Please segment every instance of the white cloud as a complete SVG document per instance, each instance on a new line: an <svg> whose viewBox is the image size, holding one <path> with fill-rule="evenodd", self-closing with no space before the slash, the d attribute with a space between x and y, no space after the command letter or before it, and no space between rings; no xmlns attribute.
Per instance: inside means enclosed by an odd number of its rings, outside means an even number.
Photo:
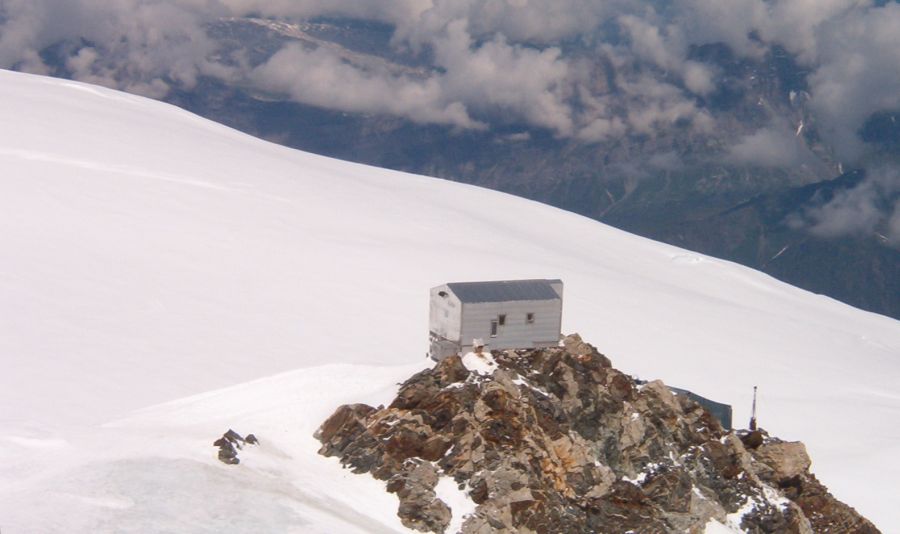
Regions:
<svg viewBox="0 0 900 534"><path fill-rule="evenodd" d="M852 16L862 12L873 3L868 0L778 0L771 5L768 20L761 29L763 36L768 41L780 43L788 50L796 54L801 61L807 64L814 64L818 56L818 49L823 25L828 26L831 21L844 20L848 13ZM856 8L855 13L849 13ZM824 39L828 39L827 34Z"/></svg>
<svg viewBox="0 0 900 534"><path fill-rule="evenodd" d="M887 237L890 244L895 247L900 247L900 199L894 204L893 212L887 224Z"/></svg>
<svg viewBox="0 0 900 534"><path fill-rule="evenodd" d="M742 138L729 149L727 159L734 163L762 167L791 167L810 161L813 156L796 135L788 129L787 125L780 122L760 129Z"/></svg>
<svg viewBox="0 0 900 534"><path fill-rule="evenodd" d="M897 211L900 206L897 196L900 191L900 168L892 167L879 167L868 172L864 180L853 188L839 191L826 202L806 208L799 218L795 218L793 222L795 227L805 227L814 235L827 238L872 234L884 225L889 242L897 244L900 233L900 216Z"/></svg>
<svg viewBox="0 0 900 534"><path fill-rule="evenodd" d="M434 0L430 7L421 11L418 16L399 22L397 39L408 40L416 46L430 44L432 36L441 32L450 24L459 20L467 21L470 33L477 38L501 34L511 41L541 44L549 44L568 38L592 33L602 21L616 14L631 2L619 0L600 2L588 0L561 0L545 1L523 0Z"/></svg>
<svg viewBox="0 0 900 534"><path fill-rule="evenodd" d="M683 163L679 157L674 151L654 154L648 161L648 164L655 169L672 171L681 169L683 167Z"/></svg>
<svg viewBox="0 0 900 534"><path fill-rule="evenodd" d="M832 201L806 214L810 221L809 231L815 235L830 238L851 235L858 235L871 234L876 226L882 219L883 215L874 204L875 188L868 182L851 190L838 193Z"/></svg>
<svg viewBox="0 0 900 534"><path fill-rule="evenodd" d="M765 45L752 37L753 32L767 26L769 19L769 9L765 0L674 0L672 20L692 44L725 43L739 56L758 57L766 50Z"/></svg>
<svg viewBox="0 0 900 534"><path fill-rule="evenodd" d="M680 68L685 56L685 47L677 28L671 26L665 36L655 24L634 15L623 15L618 21L629 37L631 42L631 51L639 58L649 62L664 70Z"/></svg>
<svg viewBox="0 0 900 534"><path fill-rule="evenodd" d="M560 49L550 47L542 50L510 45L502 35L476 46L471 38L465 21L460 20L448 25L445 34L434 42L436 64L444 69L445 73L441 78L441 85L447 93L482 111L509 114L533 125L548 128L562 135L569 135L573 127L570 106L565 102L570 90L568 75L569 65L561 56Z"/></svg>
<svg viewBox="0 0 900 534"><path fill-rule="evenodd" d="M413 79L384 72L369 72L348 63L328 49L305 50L301 45L289 45L274 55L268 62L252 71L249 77L258 86L267 90L286 94L296 101L316 106L356 112L390 114L404 117L416 122L445 124L467 128L477 128L483 126L470 117L462 102L449 100L437 78L431 78L423 80Z"/></svg>
<svg viewBox="0 0 900 534"><path fill-rule="evenodd" d="M900 108L900 4L893 3L880 8L860 12L843 20L840 25L830 27L819 49L822 64L810 78L812 105L821 117L822 132L843 158L853 159L865 151L857 132L867 118L875 111Z"/></svg>
<svg viewBox="0 0 900 534"><path fill-rule="evenodd" d="M866 151L855 133L872 112L900 107L900 4L875 5L869 0L677 0L649 3L639 0L186 0L0 0L0 67L48 73L38 52L60 41L81 43L66 50L65 65L77 79L161 97L173 86L191 88L202 75L260 84L261 88L281 91L299 101L351 111L393 114L418 121L477 128L500 117L592 142L630 133L650 134L673 124L690 123L694 129L709 129L714 120L694 99L715 92L720 74L713 66L688 59L691 46L724 42L739 56L758 57L776 43L793 52L810 71L809 85L820 134L847 161ZM418 78L401 76L391 70L355 66L328 54L291 48L269 61L288 70L279 74L273 68L252 70L237 58L221 57L217 45L206 36L206 25L220 17L251 14L290 20L325 15L380 21L395 26L394 46L429 50L437 60L437 70ZM739 159L766 148L772 134L747 138L734 154ZM792 151L768 146L775 161L792 161ZM354 82L328 92L322 82L329 77ZM567 52L575 41L597 51L595 56ZM613 86L595 72L603 60L612 71ZM297 64L316 75L302 80ZM406 100L392 103L389 93Z"/></svg>
<svg viewBox="0 0 900 534"><path fill-rule="evenodd" d="M692 92L698 95L705 95L710 93L716 89L714 71L706 65L693 61L686 61L683 65L683 77L685 86Z"/></svg>
<svg viewBox="0 0 900 534"><path fill-rule="evenodd" d="M195 84L198 76L209 68L215 47L202 27L202 22L225 13L213 3L185 0L169 3L134 0L103 1L99 0L7 0L3 7L6 21L0 28L0 67L12 67L22 60L27 62L23 70L48 71L37 54L46 47L67 40L71 43L90 42L93 52L76 50L66 63L77 79L147 94L158 97L165 94L166 79L189 88Z"/></svg>
<svg viewBox="0 0 900 534"><path fill-rule="evenodd" d="M432 7L432 0L260 0L217 0L217 2L228 8L232 14L238 16L250 14L258 14L265 17L270 17L299 19L320 16L342 16L365 20L375 20L392 24L403 24L417 19L425 11ZM211 3L206 0L195 0L195 3Z"/></svg>

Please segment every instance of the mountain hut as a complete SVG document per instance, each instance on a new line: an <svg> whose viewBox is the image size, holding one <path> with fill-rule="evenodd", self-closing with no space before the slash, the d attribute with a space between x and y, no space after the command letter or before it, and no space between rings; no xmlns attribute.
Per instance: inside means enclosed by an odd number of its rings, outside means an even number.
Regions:
<svg viewBox="0 0 900 534"><path fill-rule="evenodd" d="M454 354L464 354L472 349L472 339L482 338L489 350L538 348L557 346L560 338L562 305L563 281L556 279L519 280L447 283L430 289L430 357L437 361Z"/></svg>

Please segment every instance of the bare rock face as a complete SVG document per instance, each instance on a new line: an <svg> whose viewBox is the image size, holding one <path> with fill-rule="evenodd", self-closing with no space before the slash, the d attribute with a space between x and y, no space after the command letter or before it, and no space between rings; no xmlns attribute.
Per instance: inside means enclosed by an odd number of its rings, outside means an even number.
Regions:
<svg viewBox="0 0 900 534"><path fill-rule="evenodd" d="M872 534L879 531L872 524L860 516L850 507L834 498L809 470L811 462L804 445L799 442L785 442L775 438L768 438L763 431L763 443L751 452L756 462L757 472L760 478L780 490L783 495L799 507L808 521L813 532L820 533L829 532L855 534Z"/></svg>
<svg viewBox="0 0 900 534"><path fill-rule="evenodd" d="M463 533L514 532L640 532L645 533L702 532L710 519L739 524L747 533L780 532L791 533L834 532L877 533L875 527L846 505L835 500L808 470L810 461L802 444L777 441L762 434L753 438L755 448L748 448L738 435L724 431L716 419L689 398L674 394L660 381L642 384L611 367L607 358L576 336L569 336L560 348L492 353L500 367L489 377L468 371L455 356L406 380L389 407L378 409L359 404L339 407L317 432L323 456L337 456L346 467L387 482L387 489L400 499L398 514L405 526L424 532L445 533L454 512L433 491L442 477L450 477L477 507L462 523Z"/></svg>

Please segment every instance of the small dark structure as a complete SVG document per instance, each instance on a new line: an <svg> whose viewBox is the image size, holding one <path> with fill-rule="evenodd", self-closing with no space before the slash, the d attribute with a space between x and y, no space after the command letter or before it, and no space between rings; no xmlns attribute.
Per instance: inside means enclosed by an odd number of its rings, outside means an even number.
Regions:
<svg viewBox="0 0 900 534"><path fill-rule="evenodd" d="M698 395L690 391L670 386L668 386L671 391L676 394L685 396L699 404L717 418L725 430L732 430L732 409L731 405L720 403Z"/></svg>

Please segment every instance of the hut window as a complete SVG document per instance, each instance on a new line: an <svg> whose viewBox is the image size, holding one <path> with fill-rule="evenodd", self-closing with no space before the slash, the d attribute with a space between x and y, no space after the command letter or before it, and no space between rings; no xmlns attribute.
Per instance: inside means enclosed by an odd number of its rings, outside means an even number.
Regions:
<svg viewBox="0 0 900 534"><path fill-rule="evenodd" d="M500 314L498 317L498 322L499 326L504 326L506 321L506 315L504 314Z"/></svg>
<svg viewBox="0 0 900 534"><path fill-rule="evenodd" d="M492 320L491 322L491 326L490 333L491 337L495 337L497 336L498 328L498 321L496 320Z"/></svg>
<svg viewBox="0 0 900 534"><path fill-rule="evenodd" d="M444 291L439 291L438 294L441 297L446 298L448 295L448 293Z"/></svg>
<svg viewBox="0 0 900 534"><path fill-rule="evenodd" d="M526 323L530 323L528 324L534 323L534 313L530 312L526 314Z"/></svg>

